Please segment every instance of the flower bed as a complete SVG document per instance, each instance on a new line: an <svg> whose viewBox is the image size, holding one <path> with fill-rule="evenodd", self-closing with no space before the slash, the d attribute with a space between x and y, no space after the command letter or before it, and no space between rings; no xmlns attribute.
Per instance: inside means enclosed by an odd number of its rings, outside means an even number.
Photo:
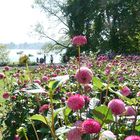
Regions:
<svg viewBox="0 0 140 140"><path fill-rule="evenodd" d="M87 41L84 37L80 43L78 39L78 44L76 44L78 38L74 38L74 45L78 45L79 58L71 58L69 62L65 65L40 65L35 69L31 71L28 68L24 70L22 69L11 69L6 66L1 74L0 72L0 79L4 84L1 88L4 92L2 95L5 100L1 106L1 118L0 123L3 128L2 136L4 140L26 140L52 140L66 140L64 139L73 140L105 140L103 139L112 140L140 140L140 90L140 57L136 56L130 57L118 56L111 60L107 56L103 55L97 57L91 53L87 56L84 54L80 54L80 45L84 45Z"/></svg>

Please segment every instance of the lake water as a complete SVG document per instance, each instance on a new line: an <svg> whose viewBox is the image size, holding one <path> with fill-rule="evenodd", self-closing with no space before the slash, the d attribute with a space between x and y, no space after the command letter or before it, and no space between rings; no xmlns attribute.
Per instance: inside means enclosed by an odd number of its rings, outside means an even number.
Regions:
<svg viewBox="0 0 140 140"><path fill-rule="evenodd" d="M44 55L39 53L40 51L41 50L29 49L24 50L26 49L9 49L9 53L10 52L8 56L10 60L10 62L18 62L21 55L25 55L23 54L29 55L29 54L33 56L30 57L30 61L32 62L36 62L37 58L39 58L39 59L44 57ZM53 52L51 52L47 54L46 57L46 63L50 63L50 55L53 55L53 62L56 63L60 63L61 59L61 55L57 53L57 54ZM22 54L17 54L21 52L22 52Z"/></svg>

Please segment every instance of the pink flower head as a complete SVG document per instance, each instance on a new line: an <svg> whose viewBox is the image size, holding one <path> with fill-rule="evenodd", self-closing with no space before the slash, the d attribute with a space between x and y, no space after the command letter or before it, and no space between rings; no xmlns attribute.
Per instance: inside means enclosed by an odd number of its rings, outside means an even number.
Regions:
<svg viewBox="0 0 140 140"><path fill-rule="evenodd" d="M111 110L114 115L118 115L122 114L125 110L125 105L123 101L119 99L115 99L111 100L108 104L108 106Z"/></svg>
<svg viewBox="0 0 140 140"><path fill-rule="evenodd" d="M71 92L67 92L66 94L68 97L72 96L72 93Z"/></svg>
<svg viewBox="0 0 140 140"><path fill-rule="evenodd" d="M92 79L93 74L91 70L89 68L85 67L81 67L79 71L79 69L77 70L75 78L76 78L79 83L85 84L89 84Z"/></svg>
<svg viewBox="0 0 140 140"><path fill-rule="evenodd" d="M87 41L86 37L82 35L77 35L79 36L74 36L72 39L72 44L78 46L84 45L88 42Z"/></svg>
<svg viewBox="0 0 140 140"><path fill-rule="evenodd" d="M137 97L140 97L140 90L137 94Z"/></svg>
<svg viewBox="0 0 140 140"><path fill-rule="evenodd" d="M68 140L82 140L81 137L81 136L83 133L82 128L82 124L83 122L79 120L80 121L76 121L74 124L75 127L68 132L67 137Z"/></svg>
<svg viewBox="0 0 140 140"><path fill-rule="evenodd" d="M54 70L57 72L55 73L58 73L62 70L59 69Z"/></svg>
<svg viewBox="0 0 140 140"><path fill-rule="evenodd" d="M39 112L42 113L43 113L47 110L49 109L49 105L47 104L42 105L39 109Z"/></svg>
<svg viewBox="0 0 140 140"><path fill-rule="evenodd" d="M90 100L89 96L85 96L85 94L83 97L85 101L85 103L89 103L90 101Z"/></svg>
<svg viewBox="0 0 140 140"><path fill-rule="evenodd" d="M124 139L126 140L140 140L140 136L132 135L133 136L129 136Z"/></svg>
<svg viewBox="0 0 140 140"><path fill-rule="evenodd" d="M0 73L0 79L4 79L5 77L6 76L2 73Z"/></svg>
<svg viewBox="0 0 140 140"><path fill-rule="evenodd" d="M85 100L84 100L83 96L82 96L78 94L74 95L73 95L70 97L69 98L67 102L68 107L74 111L76 111L80 109L82 109L85 104Z"/></svg>
<svg viewBox="0 0 140 140"><path fill-rule="evenodd" d="M118 78L119 82L123 82L124 81L124 77L120 77Z"/></svg>
<svg viewBox="0 0 140 140"><path fill-rule="evenodd" d="M41 84L41 81L39 80L34 80L34 84L35 83Z"/></svg>
<svg viewBox="0 0 140 140"><path fill-rule="evenodd" d="M112 69L107 67L105 70L105 75L109 75L111 71L111 70Z"/></svg>
<svg viewBox="0 0 140 140"><path fill-rule="evenodd" d="M10 69L10 67L9 66L5 66L4 69L5 71L9 71Z"/></svg>
<svg viewBox="0 0 140 140"><path fill-rule="evenodd" d="M131 94L131 93L130 89L126 86L125 86L120 90L122 91L120 91L122 95L127 96Z"/></svg>
<svg viewBox="0 0 140 140"><path fill-rule="evenodd" d="M20 140L20 139L19 135L15 135L14 138L14 140Z"/></svg>
<svg viewBox="0 0 140 140"><path fill-rule="evenodd" d="M8 94L10 93L7 92L3 93L3 97L4 99L8 99L10 95Z"/></svg>
<svg viewBox="0 0 140 140"><path fill-rule="evenodd" d="M134 115L135 117L136 113L136 112L132 106L127 106L126 109L125 115L129 116L133 116Z"/></svg>
<svg viewBox="0 0 140 140"><path fill-rule="evenodd" d="M44 82L47 82L49 78L47 76L43 76L42 79Z"/></svg>
<svg viewBox="0 0 140 140"><path fill-rule="evenodd" d="M67 139L70 140L82 140L81 136L81 132L78 130L80 129L74 128L70 130L67 135Z"/></svg>
<svg viewBox="0 0 140 140"><path fill-rule="evenodd" d="M84 88L85 92L90 92L92 89L92 85L91 84L88 84L84 85Z"/></svg>
<svg viewBox="0 0 140 140"><path fill-rule="evenodd" d="M93 119L89 119L85 120L82 124L83 131L87 134L98 133L100 132L101 128L101 127L100 123L96 121Z"/></svg>

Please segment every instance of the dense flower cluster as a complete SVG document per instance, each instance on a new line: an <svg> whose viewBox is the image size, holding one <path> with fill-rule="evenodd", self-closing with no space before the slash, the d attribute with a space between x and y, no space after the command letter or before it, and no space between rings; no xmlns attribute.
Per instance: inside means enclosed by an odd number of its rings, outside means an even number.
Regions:
<svg viewBox="0 0 140 140"><path fill-rule="evenodd" d="M91 140L104 140L108 139L113 140L139 140L139 136L133 136L133 134L138 135L140 131L139 126L139 101L140 103L139 79L140 69L138 61L140 61L135 57L128 58L123 56L116 57L113 59L105 55L98 56L95 54L90 53L86 56L86 52L79 55L80 66L77 63L77 57L70 58L70 60L67 64L55 65L40 64L34 69L29 70L16 68L16 69L5 67L1 70L0 77L1 100L4 101L0 106L4 111L0 109L0 114L1 118L0 125L5 128L2 133L4 139L16 140L23 139L30 139L32 140L37 139L37 134L40 139L55 139L82 140L90 139ZM87 41L83 36L73 38L74 43L73 44L77 46L84 45ZM25 132L23 136L18 131L21 126ZM32 128L30 120L34 123ZM35 134L34 128L36 129L37 133ZM129 61L133 58L133 62Z"/></svg>

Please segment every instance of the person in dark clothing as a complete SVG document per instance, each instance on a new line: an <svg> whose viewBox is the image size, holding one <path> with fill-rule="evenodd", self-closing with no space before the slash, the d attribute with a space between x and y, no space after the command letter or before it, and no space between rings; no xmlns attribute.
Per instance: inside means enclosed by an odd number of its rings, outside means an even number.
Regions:
<svg viewBox="0 0 140 140"><path fill-rule="evenodd" d="M53 55L50 55L50 59L52 65L53 62Z"/></svg>

